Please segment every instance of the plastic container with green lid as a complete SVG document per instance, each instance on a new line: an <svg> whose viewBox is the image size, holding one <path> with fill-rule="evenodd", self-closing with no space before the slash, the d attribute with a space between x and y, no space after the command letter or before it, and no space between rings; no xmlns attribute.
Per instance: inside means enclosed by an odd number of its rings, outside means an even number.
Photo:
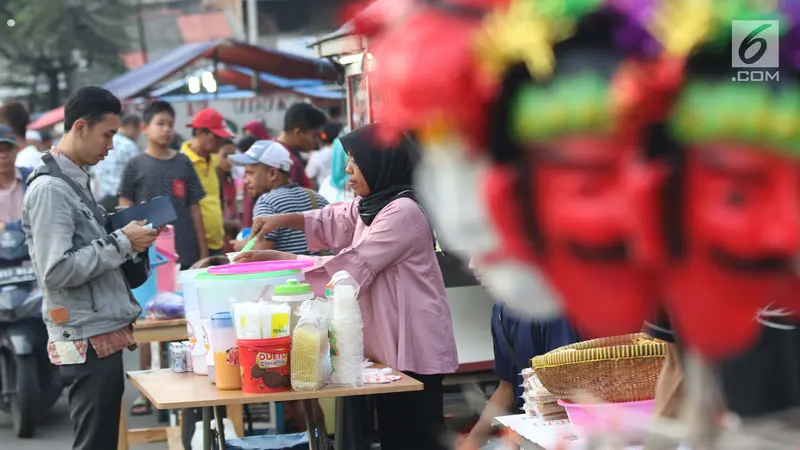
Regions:
<svg viewBox="0 0 800 450"><path fill-rule="evenodd" d="M290 333L293 333L295 327L299 319L297 312L301 304L305 301L316 298L309 284L300 283L297 278L287 280L285 284L279 285L274 287L273 294L270 300L275 303L281 303L289 305L291 309L290 314Z"/></svg>
<svg viewBox="0 0 800 450"><path fill-rule="evenodd" d="M217 275L209 273L201 273L194 277L194 284L197 291L201 315L203 319L210 319L213 314L224 312L232 312L234 303L247 302L270 301L275 286L286 284L290 280L303 280L303 275L300 270L285 270L281 271L228 275Z"/></svg>

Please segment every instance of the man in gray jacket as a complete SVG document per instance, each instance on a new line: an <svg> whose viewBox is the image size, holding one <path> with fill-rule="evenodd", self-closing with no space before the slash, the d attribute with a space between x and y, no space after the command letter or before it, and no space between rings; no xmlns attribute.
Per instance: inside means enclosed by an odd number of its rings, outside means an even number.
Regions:
<svg viewBox="0 0 800 450"><path fill-rule="evenodd" d="M55 176L42 166L31 176L23 207L23 229L28 240L30 256L44 295L43 313L49 336L48 350L51 362L60 366L62 375L69 384L70 412L74 427L74 450L102 450L117 448L121 400L124 388L122 349L136 347L131 325L142 310L133 297L120 267L138 253L146 251L159 233L137 221L109 234L69 182ZM72 93L65 106L64 135L58 146L50 151L61 173L76 183L85 198L95 203L89 188L89 168L102 160L113 147L112 140L119 126L120 102L112 93L97 87L87 87Z"/></svg>

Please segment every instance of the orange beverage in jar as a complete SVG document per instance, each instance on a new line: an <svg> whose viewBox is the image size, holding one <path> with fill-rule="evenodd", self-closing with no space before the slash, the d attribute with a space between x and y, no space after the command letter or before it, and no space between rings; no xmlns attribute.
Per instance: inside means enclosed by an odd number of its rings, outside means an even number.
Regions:
<svg viewBox="0 0 800 450"><path fill-rule="evenodd" d="M236 341L236 336L231 313L227 312L212 314L212 347L214 358L214 369L217 388L223 390L236 390L241 389L242 381L240 372L239 351Z"/></svg>
<svg viewBox="0 0 800 450"><path fill-rule="evenodd" d="M218 389L225 390L239 390L242 386L242 379L240 369L238 354L238 347L233 347L227 351L214 352L214 360L215 364L214 368L216 376L216 385Z"/></svg>

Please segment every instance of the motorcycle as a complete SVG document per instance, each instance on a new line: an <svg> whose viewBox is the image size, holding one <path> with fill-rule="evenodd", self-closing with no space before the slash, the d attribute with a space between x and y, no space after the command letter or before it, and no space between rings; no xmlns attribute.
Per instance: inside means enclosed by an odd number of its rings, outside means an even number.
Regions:
<svg viewBox="0 0 800 450"><path fill-rule="evenodd" d="M42 318L42 294L39 288L34 271L29 259L27 246L24 234L16 231L6 231L0 235L0 410L11 415L15 435L20 438L27 438L33 435L37 419L58 400L64 387L57 367L50 362L47 351L48 334Z"/></svg>

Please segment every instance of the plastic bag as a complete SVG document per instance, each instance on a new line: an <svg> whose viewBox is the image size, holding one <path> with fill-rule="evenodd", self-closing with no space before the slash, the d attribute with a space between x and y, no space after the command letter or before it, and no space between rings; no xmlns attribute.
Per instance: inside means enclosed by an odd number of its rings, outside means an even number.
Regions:
<svg viewBox="0 0 800 450"><path fill-rule="evenodd" d="M333 293L336 287L341 286L351 286L355 292L355 296L358 297L360 287L357 281L346 270L342 270L335 273L329 282L326 286L325 295L329 300L333 300Z"/></svg>
<svg viewBox="0 0 800 450"><path fill-rule="evenodd" d="M363 387L363 364L364 358L363 323L358 298L359 287L357 282L347 271L338 271L332 278L328 285L333 311L332 309L329 337L330 337L332 374L332 383L338 385L349 385L355 387Z"/></svg>
<svg viewBox="0 0 800 450"><path fill-rule="evenodd" d="M165 320L181 318L185 317L184 300L182 296L168 292L158 292L147 304L145 308L145 315L147 319L158 320Z"/></svg>
<svg viewBox="0 0 800 450"><path fill-rule="evenodd" d="M329 381L331 369L329 350L328 329L330 319L331 307L330 303L321 299L316 299L303 302L296 313L300 318L293 332L291 355L291 384L293 389L299 391L311 391L320 389Z"/></svg>

